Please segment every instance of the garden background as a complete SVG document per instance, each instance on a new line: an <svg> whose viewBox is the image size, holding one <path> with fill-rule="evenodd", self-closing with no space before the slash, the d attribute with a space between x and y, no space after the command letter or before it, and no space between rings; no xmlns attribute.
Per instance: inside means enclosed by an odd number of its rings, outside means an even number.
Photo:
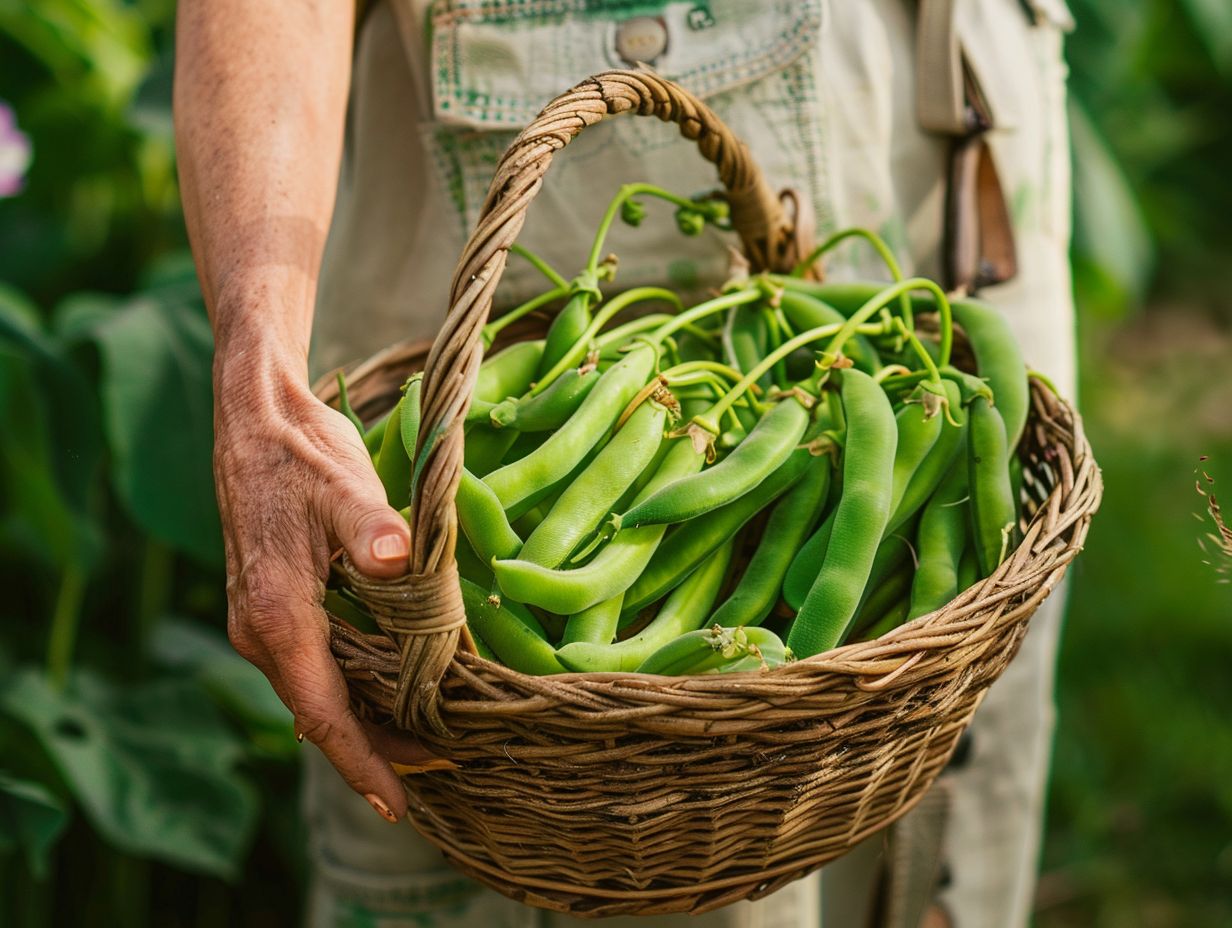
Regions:
<svg viewBox="0 0 1232 928"><path fill-rule="evenodd" d="M0 581L7 592L0 607L0 925L292 925L299 911L303 844L295 814L296 752L287 715L259 674L232 653L226 641L220 541L210 470L209 332L186 247L175 181L170 111L174 0L0 0L0 238ZM1070 40L1076 205L1075 261L1083 363L1082 402L1107 483L1105 503L1076 569L1059 673L1059 725L1036 921L1043 928L1211 928L1232 924L1232 639L1231 557L1198 544L1214 528L1194 481L1232 493L1232 181L1232 7L1223 0L1071 0L1080 27Z"/></svg>

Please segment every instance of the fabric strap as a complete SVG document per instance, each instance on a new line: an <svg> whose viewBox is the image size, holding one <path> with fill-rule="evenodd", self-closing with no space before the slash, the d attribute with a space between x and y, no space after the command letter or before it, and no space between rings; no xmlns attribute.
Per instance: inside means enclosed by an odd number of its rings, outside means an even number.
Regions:
<svg viewBox="0 0 1232 928"><path fill-rule="evenodd" d="M952 138L947 193L946 226L944 238L944 282L948 289L969 292L1013 278L1017 272L1016 248L1010 215L986 133L996 125L992 108L963 52L955 20L957 0L918 0L917 22L916 107L918 121L924 130Z"/></svg>

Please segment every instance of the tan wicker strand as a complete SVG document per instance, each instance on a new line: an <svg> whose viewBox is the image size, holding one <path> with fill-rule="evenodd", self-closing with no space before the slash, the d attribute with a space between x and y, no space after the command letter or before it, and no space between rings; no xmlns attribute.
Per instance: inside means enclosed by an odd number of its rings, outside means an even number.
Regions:
<svg viewBox="0 0 1232 928"><path fill-rule="evenodd" d="M1103 486L1078 416L1041 383L1033 381L1029 422L1019 453L1026 469L1023 541L997 570L942 608L883 635L766 672L677 678L614 673L530 677L467 652L454 578L452 497L460 468L460 428L480 355L477 340L509 245L551 159L583 127L625 110L674 119L716 166L734 201L768 209L755 168L706 108L666 82L640 72L614 72L583 84L551 104L501 161L479 226L458 266L450 316L435 345L393 347L362 365L347 379L353 406L368 420L389 409L407 375L425 369L422 442L431 449L415 506L411 574L397 581L366 581L339 559L336 574L368 603L387 635L366 635L331 616L332 645L361 717L413 729L428 748L459 767L405 778L414 825L464 873L529 904L582 916L703 912L746 898L759 898L840 855L911 809L940 772L986 691L1019 649L1032 613L1057 585L1082 546ZM757 261L799 254L805 238L742 243ZM545 320L530 318L504 335L512 339L543 336ZM323 400L337 400L336 386L327 380L316 387Z"/></svg>

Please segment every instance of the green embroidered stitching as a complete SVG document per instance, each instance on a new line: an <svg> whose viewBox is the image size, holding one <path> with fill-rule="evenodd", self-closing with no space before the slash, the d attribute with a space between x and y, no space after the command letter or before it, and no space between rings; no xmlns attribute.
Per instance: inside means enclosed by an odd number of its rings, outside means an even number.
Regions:
<svg viewBox="0 0 1232 928"><path fill-rule="evenodd" d="M563 21L567 14L598 16L649 4L660 10L670 4L661 0L505 0L472 4L461 0L448 5L448 11L437 15L435 38L445 31L452 33L451 42L435 45L439 65L436 69L438 107L449 112L455 103L477 122L515 122L522 125L531 121L542 105L543 100L515 99L461 86L458 28L449 28L461 21L496 25L536 18ZM788 27L760 46L746 49L744 55L735 60L725 59L702 63L678 74L668 75L704 96L726 86L741 84L760 76L808 46L809 40L820 28L821 15L818 0L790 4L781 0L776 6L779 17L793 16Z"/></svg>

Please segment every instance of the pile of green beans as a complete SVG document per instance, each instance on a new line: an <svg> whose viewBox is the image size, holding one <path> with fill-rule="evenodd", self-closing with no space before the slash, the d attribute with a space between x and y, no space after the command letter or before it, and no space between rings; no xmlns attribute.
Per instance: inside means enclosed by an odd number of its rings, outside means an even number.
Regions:
<svg viewBox="0 0 1232 928"><path fill-rule="evenodd" d="M731 281L712 298L690 305L670 289L615 289L615 260L601 257L605 236L615 217L639 224L647 197L673 203L682 232L727 228L726 209L719 199L687 200L646 184L624 186L605 214L585 267L571 282L522 248L515 248L548 278L544 292L490 323L482 335L486 350L465 423L465 465L457 493L459 571L470 630L481 653L526 673L625 672L670 675L763 670L886 631L938 609L997 568L1018 543L1021 467L1016 452L1029 407L1027 368L1002 315L975 299L951 299L927 278L904 279L885 244L864 230L848 230L823 243L792 275L758 274ZM341 406L360 430L391 504L406 509L414 496L420 379L410 378L391 413L365 430L346 405L344 382ZM815 282L804 275L825 250L851 238L865 238L881 253L893 282ZM500 332L523 315L556 309L544 339L502 345ZM950 356L958 340L975 367L960 371Z"/></svg>

